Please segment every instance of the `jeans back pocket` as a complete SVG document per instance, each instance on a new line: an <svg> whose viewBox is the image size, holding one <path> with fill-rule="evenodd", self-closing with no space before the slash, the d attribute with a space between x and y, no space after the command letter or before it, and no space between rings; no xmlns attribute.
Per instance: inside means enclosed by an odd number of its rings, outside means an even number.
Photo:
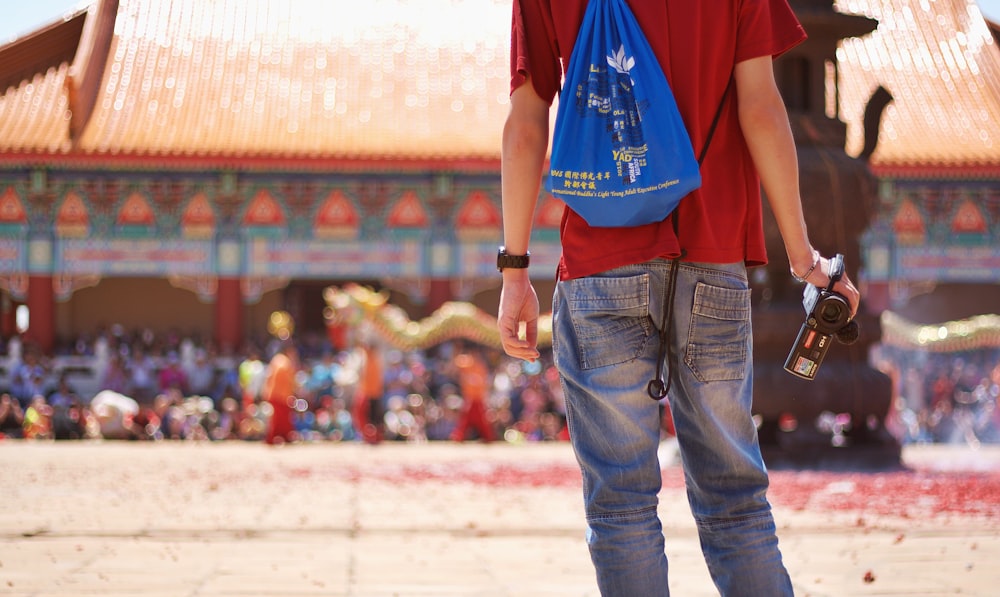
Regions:
<svg viewBox="0 0 1000 597"><path fill-rule="evenodd" d="M750 290L720 287L698 282L695 288L688 339L685 355L685 362L697 379L703 382L736 380L745 378L748 361L750 322Z"/></svg>
<svg viewBox="0 0 1000 597"><path fill-rule="evenodd" d="M644 351L652 331L652 325L649 315L649 274L643 274L627 277L595 277L575 279L561 284L567 292L566 301L570 314L578 351L579 366L583 369L591 369L623 363L638 358Z"/></svg>

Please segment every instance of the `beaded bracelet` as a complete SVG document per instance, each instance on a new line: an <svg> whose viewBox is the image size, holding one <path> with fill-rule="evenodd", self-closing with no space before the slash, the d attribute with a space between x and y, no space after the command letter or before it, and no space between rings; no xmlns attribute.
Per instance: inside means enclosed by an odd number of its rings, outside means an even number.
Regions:
<svg viewBox="0 0 1000 597"><path fill-rule="evenodd" d="M812 250L813 256L813 262L803 276L799 277L791 267L789 269L794 280L799 283L806 283L807 279L813 272L819 263L821 258L820 253L814 249Z"/></svg>

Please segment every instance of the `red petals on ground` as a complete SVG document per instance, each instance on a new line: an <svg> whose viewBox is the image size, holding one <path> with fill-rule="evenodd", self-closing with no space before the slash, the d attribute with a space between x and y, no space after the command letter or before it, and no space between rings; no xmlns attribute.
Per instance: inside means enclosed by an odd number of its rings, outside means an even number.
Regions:
<svg viewBox="0 0 1000 597"><path fill-rule="evenodd" d="M922 518L942 514L1000 516L1000 473L899 471L870 473L856 472L795 471L776 471L771 473L771 487L769 495L774 505L800 510L856 511L881 515L891 515L909 518Z"/></svg>
<svg viewBox="0 0 1000 597"><path fill-rule="evenodd" d="M857 512L861 515L880 515L919 519L944 515L968 515L1000 518L1000 471L972 472L903 470L887 472L817 471L779 470L770 472L771 484L768 495L774 507L803 511ZM510 463L499 464L470 461L449 462L451 463L385 465L365 468L341 467L327 473L356 482L363 480L381 480L394 483L451 482L496 487L532 487L577 488L582 483L579 469L572 465L552 462ZM663 487L665 491L683 490L684 479L681 467L672 467L663 471ZM297 477L309 476L309 471L294 469L287 474ZM904 536L896 537L896 543L903 542Z"/></svg>

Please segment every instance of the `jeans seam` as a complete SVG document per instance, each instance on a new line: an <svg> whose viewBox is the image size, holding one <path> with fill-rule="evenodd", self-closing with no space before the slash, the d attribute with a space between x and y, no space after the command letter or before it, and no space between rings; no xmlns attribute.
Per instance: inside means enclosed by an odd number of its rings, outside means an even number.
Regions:
<svg viewBox="0 0 1000 597"><path fill-rule="evenodd" d="M737 273L712 268L710 264L693 264L686 262L681 262L680 266L682 270L697 272L707 278L726 280L733 280L748 284L748 277ZM651 268L666 273L670 268L670 262L666 260L655 260L647 263L624 266L596 274L592 277L603 277L607 274L618 275L631 272L640 273L648 273Z"/></svg>
<svg viewBox="0 0 1000 597"><path fill-rule="evenodd" d="M738 516L723 518L702 518L696 517L697 527L712 531L744 526L748 523L755 524L758 522L766 522L770 524L772 514L768 509L766 511Z"/></svg>
<svg viewBox="0 0 1000 597"><path fill-rule="evenodd" d="M748 279L743 275L702 266L695 266L682 262L680 268L701 274L705 278L709 278L723 280L735 280L748 285Z"/></svg>
<svg viewBox="0 0 1000 597"><path fill-rule="evenodd" d="M588 514L586 517L587 522L622 521L625 520L644 520L651 512L654 513L658 511L657 506L644 507L644 508L619 511L600 514Z"/></svg>

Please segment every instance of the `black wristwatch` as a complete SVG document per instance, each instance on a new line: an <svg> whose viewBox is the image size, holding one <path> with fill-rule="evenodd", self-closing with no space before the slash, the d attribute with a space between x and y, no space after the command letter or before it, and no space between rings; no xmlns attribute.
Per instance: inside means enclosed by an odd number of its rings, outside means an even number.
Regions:
<svg viewBox="0 0 1000 597"><path fill-rule="evenodd" d="M530 259L530 251L523 255L511 255L506 252L506 248L502 246L498 249L497 260L497 269L501 272L505 269L524 269L529 267Z"/></svg>

